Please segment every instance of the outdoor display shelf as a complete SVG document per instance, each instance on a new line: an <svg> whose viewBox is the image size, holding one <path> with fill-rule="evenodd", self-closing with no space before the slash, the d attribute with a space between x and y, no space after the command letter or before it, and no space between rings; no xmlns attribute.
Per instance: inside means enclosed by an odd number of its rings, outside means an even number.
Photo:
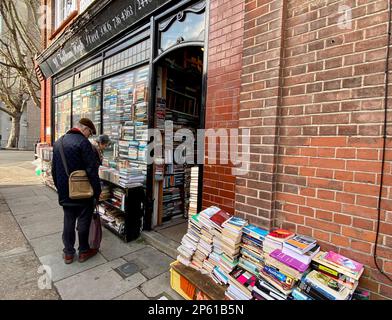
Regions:
<svg viewBox="0 0 392 320"><path fill-rule="evenodd" d="M170 273L171 271L171 287L187 300L195 299L197 295L197 291L201 292L205 296L211 300L225 300L225 287L221 285L217 284L207 275L203 274L196 270L190 267L188 267L177 261L174 261L171 265Z"/></svg>

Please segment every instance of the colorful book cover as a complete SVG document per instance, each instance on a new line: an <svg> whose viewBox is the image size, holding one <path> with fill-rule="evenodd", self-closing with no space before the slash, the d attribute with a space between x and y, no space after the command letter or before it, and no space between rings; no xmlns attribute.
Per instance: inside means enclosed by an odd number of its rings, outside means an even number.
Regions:
<svg viewBox="0 0 392 320"><path fill-rule="evenodd" d="M218 211L218 212L211 216L210 220L216 224L217 225L221 227L223 223L229 219L230 219L231 215L225 211L223 210Z"/></svg>
<svg viewBox="0 0 392 320"><path fill-rule="evenodd" d="M280 239L287 239L294 236L295 234L287 230L283 229L277 229L272 231L267 235L269 236Z"/></svg>
<svg viewBox="0 0 392 320"><path fill-rule="evenodd" d="M362 270L363 266L364 265L360 263L341 255L332 251L327 251L329 252L325 255L325 259L340 266L349 270L354 273L358 273Z"/></svg>
<svg viewBox="0 0 392 320"><path fill-rule="evenodd" d="M305 282L309 283L315 287L316 289L320 291L325 295L333 300L346 300L350 294L350 290L345 286L340 284L336 281L328 276L317 271L313 270L305 277Z"/></svg>
<svg viewBox="0 0 392 320"><path fill-rule="evenodd" d="M235 227L241 228L247 225L248 223L247 221L239 217L233 216L230 219L223 223L223 226L230 224L234 226Z"/></svg>
<svg viewBox="0 0 392 320"><path fill-rule="evenodd" d="M268 233L268 231L260 228L252 224L249 224L243 228L243 232L252 236L254 236L258 238L259 239L263 240Z"/></svg>
<svg viewBox="0 0 392 320"><path fill-rule="evenodd" d="M306 271L307 270L309 265L305 264L298 260L292 257L285 254L284 254L281 250L277 249L270 253L270 256L296 270L297 270L302 273Z"/></svg>
<svg viewBox="0 0 392 320"><path fill-rule="evenodd" d="M289 239L285 241L285 244L289 244L290 245L303 251L309 248L309 249L315 245L317 241L313 238L301 235L295 235L294 237Z"/></svg>

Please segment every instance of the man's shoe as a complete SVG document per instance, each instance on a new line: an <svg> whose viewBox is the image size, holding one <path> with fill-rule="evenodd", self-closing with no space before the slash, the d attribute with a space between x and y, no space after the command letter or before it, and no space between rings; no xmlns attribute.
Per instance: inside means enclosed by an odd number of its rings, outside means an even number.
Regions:
<svg viewBox="0 0 392 320"><path fill-rule="evenodd" d="M63 257L65 264L69 264L73 262L74 259L74 255L64 254L63 253Z"/></svg>
<svg viewBox="0 0 392 320"><path fill-rule="evenodd" d="M98 253L98 249L89 249L88 251L83 253L79 253L79 262L83 262L87 260L92 257Z"/></svg>

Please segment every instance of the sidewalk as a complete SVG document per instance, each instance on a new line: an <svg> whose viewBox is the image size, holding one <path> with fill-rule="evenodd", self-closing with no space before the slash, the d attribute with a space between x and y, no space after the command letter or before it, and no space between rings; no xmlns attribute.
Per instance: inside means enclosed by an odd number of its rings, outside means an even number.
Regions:
<svg viewBox="0 0 392 320"><path fill-rule="evenodd" d="M62 242L61 238L63 217L62 208L58 205L56 192L41 184L38 177L34 177L33 158L32 152L30 160L12 162L4 160L4 151L1 151L0 168L0 299L127 299L158 299L164 296L168 299L183 299L170 286L169 265L174 259L146 243L141 239L126 243L104 228L100 253L82 264L75 260L70 266L64 263L62 257ZM51 290L38 288L38 279L43 276L37 272L40 265L44 265L50 268L53 285Z"/></svg>

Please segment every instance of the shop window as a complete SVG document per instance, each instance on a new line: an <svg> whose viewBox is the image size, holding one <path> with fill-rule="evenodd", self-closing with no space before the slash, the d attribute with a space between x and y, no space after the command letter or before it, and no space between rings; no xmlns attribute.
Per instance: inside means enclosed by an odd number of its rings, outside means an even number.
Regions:
<svg viewBox="0 0 392 320"><path fill-rule="evenodd" d="M55 141L68 131L71 127L71 93L66 94L55 99Z"/></svg>
<svg viewBox="0 0 392 320"><path fill-rule="evenodd" d="M147 66L108 79L104 81L103 114L103 133L108 135L112 141L111 147L105 151L104 164L120 169L127 171L138 170L145 175L147 170L146 161L146 156L148 136L148 121L147 112L148 90L148 75L149 67Z"/></svg>
<svg viewBox="0 0 392 320"><path fill-rule="evenodd" d="M62 81L55 85L55 96L60 95L65 92L71 90L73 86L73 77L70 77Z"/></svg>
<svg viewBox="0 0 392 320"><path fill-rule="evenodd" d="M101 76L102 72L102 63L100 62L75 74L75 87L94 80L95 79Z"/></svg>
<svg viewBox="0 0 392 320"><path fill-rule="evenodd" d="M87 86L73 92L72 103L72 123L74 127L82 117L86 117L92 120L95 125L97 129L100 128L101 117L100 110L100 106L101 88L100 84L92 84L94 85Z"/></svg>
<svg viewBox="0 0 392 320"><path fill-rule="evenodd" d="M170 48L180 43L194 41L204 41L205 23L205 1L203 1L167 19L159 24L160 39L159 54Z"/></svg>
<svg viewBox="0 0 392 320"><path fill-rule="evenodd" d="M76 0L54 0L55 10L55 29L57 29L62 23L71 13L72 11L76 10Z"/></svg>
<svg viewBox="0 0 392 320"><path fill-rule="evenodd" d="M147 39L109 58L105 60L105 64L104 73L108 74L128 67L142 62L148 60L150 56L150 41L151 40Z"/></svg>

